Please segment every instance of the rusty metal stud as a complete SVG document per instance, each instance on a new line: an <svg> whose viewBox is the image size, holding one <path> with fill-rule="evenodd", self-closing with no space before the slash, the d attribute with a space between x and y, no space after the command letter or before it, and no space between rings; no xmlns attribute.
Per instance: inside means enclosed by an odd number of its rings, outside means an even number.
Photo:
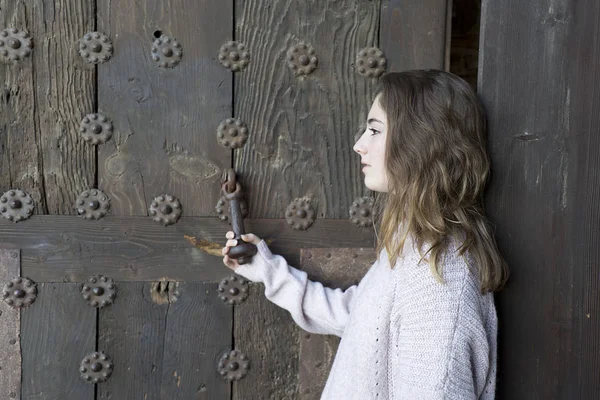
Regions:
<svg viewBox="0 0 600 400"><path fill-rule="evenodd" d="M219 294L219 298L226 303L232 305L238 305L244 302L248 296L249 292L248 282L244 279L233 275L229 277L222 280L219 285L217 290Z"/></svg>
<svg viewBox="0 0 600 400"><path fill-rule="evenodd" d="M149 211L150 216L152 216L154 221L162 224L166 226L176 223L181 215L182 211L181 204L179 200L173 196L165 194L156 197L152 202Z"/></svg>
<svg viewBox="0 0 600 400"><path fill-rule="evenodd" d="M217 203L215 209L217 213L220 220L227 223L231 225L232 217L231 215L230 204L223 195ZM240 205L240 209L242 218L246 217L248 213L247 202L243 199L239 201Z"/></svg>
<svg viewBox="0 0 600 400"><path fill-rule="evenodd" d="M313 224L314 220L314 211L310 203L307 199L303 198L298 198L293 200L287 208L285 214L286 219L288 224L297 230L305 230Z"/></svg>
<svg viewBox="0 0 600 400"><path fill-rule="evenodd" d="M356 71L363 76L376 78L382 75L386 70L387 61L382 51L374 46L370 48L365 48L359 51L355 64Z"/></svg>
<svg viewBox="0 0 600 400"><path fill-rule="evenodd" d="M3 298L6 303L15 309L27 307L35 301L37 295L37 291L35 283L29 279L24 277L17 277L4 285L3 292Z"/></svg>
<svg viewBox="0 0 600 400"><path fill-rule="evenodd" d="M363 197L355 200L351 206L349 212L351 221L355 224L361 227L365 227L373 225L373 211L374 199L371 197Z"/></svg>
<svg viewBox="0 0 600 400"><path fill-rule="evenodd" d="M30 195L22 190L13 189L6 192L0 197L0 213L6 218L12 221L17 222L27 219L32 215L34 207L34 202Z"/></svg>
<svg viewBox="0 0 600 400"><path fill-rule="evenodd" d="M0 56L9 61L18 61L28 57L31 53L33 47L33 43L28 32L19 30L13 27L8 29L0 30Z"/></svg>
<svg viewBox="0 0 600 400"><path fill-rule="evenodd" d="M245 45L236 41L230 41L225 44L221 46L218 56L220 63L225 67L235 72L244 70L243 69L247 66L250 61L250 55Z"/></svg>
<svg viewBox="0 0 600 400"><path fill-rule="evenodd" d="M112 361L104 352L94 352L84 357L80 364L79 370L82 378L89 383L98 383L106 381L111 376L114 366Z"/></svg>
<svg viewBox="0 0 600 400"><path fill-rule="evenodd" d="M106 62L112 57L113 49L112 42L109 37L99 32L89 32L80 40L79 53L86 61L97 64Z"/></svg>
<svg viewBox="0 0 600 400"><path fill-rule="evenodd" d="M79 195L76 201L75 208L78 214L80 215L85 219L98 220L106 215L110 208L110 201L107 195L106 195L101 191L97 189L89 189L91 190L86 190Z"/></svg>
<svg viewBox="0 0 600 400"><path fill-rule="evenodd" d="M112 279L101 275L90 277L86 283L82 285L81 293L83 297L89 305L98 308L102 308L113 303L116 296L116 285Z"/></svg>
<svg viewBox="0 0 600 400"><path fill-rule="evenodd" d="M313 47L303 42L302 42L297 45L290 48L287 52L287 57L288 65L292 70L296 76L304 76L313 72L317 68L318 60Z"/></svg>
<svg viewBox="0 0 600 400"><path fill-rule="evenodd" d="M218 371L226 380L233 381L237 381L246 376L250 366L250 362L247 356L236 350L232 350L232 351L225 353L221 358L218 365Z"/></svg>
<svg viewBox="0 0 600 400"><path fill-rule="evenodd" d="M85 116L80 123L80 132L84 140L89 143L94 145L106 143L112 136L113 130L113 124L107 117L101 114L92 113Z"/></svg>
<svg viewBox="0 0 600 400"><path fill-rule="evenodd" d="M178 65L182 57L182 48L180 43L175 39L166 35L160 35L162 36L154 41L151 50L151 56L158 66L164 68L172 68Z"/></svg>
<svg viewBox="0 0 600 400"><path fill-rule="evenodd" d="M232 149L241 148L246 142L248 138L248 129L244 122L237 118L227 118L220 123L217 130L217 141L224 147Z"/></svg>

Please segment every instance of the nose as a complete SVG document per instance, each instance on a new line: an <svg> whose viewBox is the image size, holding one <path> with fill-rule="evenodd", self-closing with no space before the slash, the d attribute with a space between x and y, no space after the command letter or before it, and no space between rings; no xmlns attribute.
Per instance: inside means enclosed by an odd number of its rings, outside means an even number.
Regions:
<svg viewBox="0 0 600 400"><path fill-rule="evenodd" d="M362 142L363 135L360 135L360 136L356 142L353 147L353 151L354 151L360 155L362 155L366 154L366 150Z"/></svg>

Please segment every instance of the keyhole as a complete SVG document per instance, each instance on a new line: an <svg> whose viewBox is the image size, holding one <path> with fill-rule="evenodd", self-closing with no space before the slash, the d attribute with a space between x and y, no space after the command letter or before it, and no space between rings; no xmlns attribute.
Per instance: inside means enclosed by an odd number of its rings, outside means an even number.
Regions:
<svg viewBox="0 0 600 400"><path fill-rule="evenodd" d="M160 38L162 35L162 31L160 30L156 30L153 34L155 38Z"/></svg>

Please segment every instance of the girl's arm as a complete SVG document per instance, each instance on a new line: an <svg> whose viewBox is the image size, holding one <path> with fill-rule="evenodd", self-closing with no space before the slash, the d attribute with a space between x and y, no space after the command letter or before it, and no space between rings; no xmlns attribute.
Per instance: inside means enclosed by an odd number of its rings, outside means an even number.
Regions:
<svg viewBox="0 0 600 400"><path fill-rule="evenodd" d="M308 280L306 272L290 267L282 256L272 254L263 239L257 245L258 251L250 263L236 267L235 272L254 282L262 282L265 286L265 296L272 302L289 311L295 322L303 329L309 332L321 334L331 334L341 337L348 322L350 312L358 285L352 286L345 290L324 287L321 283Z"/></svg>

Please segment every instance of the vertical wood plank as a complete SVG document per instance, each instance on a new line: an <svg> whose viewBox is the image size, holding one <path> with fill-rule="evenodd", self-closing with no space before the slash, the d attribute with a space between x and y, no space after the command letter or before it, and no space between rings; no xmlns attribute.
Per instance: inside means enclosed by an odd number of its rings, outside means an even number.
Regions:
<svg viewBox="0 0 600 400"><path fill-rule="evenodd" d="M500 320L498 390L499 398L522 399L578 399L597 398L600 391L600 300L598 294L598 277L600 273L599 224L600 217L598 185L600 165L600 139L598 135L600 124L600 83L598 71L600 32L597 22L600 17L600 4L594 1L542 0L531 2L483 0L480 46L479 91L488 112L490 148L494 172L487 195L487 209L496 225L499 244L513 273L507 289L496 295Z"/></svg>
<svg viewBox="0 0 600 400"><path fill-rule="evenodd" d="M14 309L4 301L0 301L0 398L7 399L21 399L21 361L22 363L20 329L21 321L19 309ZM0 285L4 286L8 282L20 275L20 251L17 249L6 249L2 248L0 251Z"/></svg>
<svg viewBox="0 0 600 400"><path fill-rule="evenodd" d="M447 50L447 26L450 0L382 0L381 15L381 28L380 35L381 47L388 60L388 71L399 71L425 68L444 69Z"/></svg>
<svg viewBox="0 0 600 400"><path fill-rule="evenodd" d="M235 349L247 355L250 361L250 368L247 375L241 380L233 383L233 400L298 399L298 343L300 330L293 321L288 312L268 301L264 295L264 284L251 283L249 295L245 302L234 308L234 339Z"/></svg>
<svg viewBox="0 0 600 400"><path fill-rule="evenodd" d="M114 361L114 371L109 380L98 386L97 398L102 400L123 399L134 399L155 400L160 399L163 363L163 354L169 302L151 294L152 282L117 282L117 296L113 305L100 309L99 322L98 351L103 351Z"/></svg>
<svg viewBox="0 0 600 400"><path fill-rule="evenodd" d="M32 305L22 310L21 343L23 359L22 370L22 400L51 400L65 398L88 400L94 400L94 386L81 378L79 368L81 360L88 354L95 350L96 334L96 309L88 305L82 297L80 284L72 283L37 283L37 298Z"/></svg>
<svg viewBox="0 0 600 400"><path fill-rule="evenodd" d="M35 202L34 213L44 214L46 208L42 166L40 162L42 156L39 136L36 130L35 105L36 107L33 56L14 62L0 61L0 81L5 82L0 89L0 144L2 156L0 160L0 191L4 192L10 188L16 188L24 190L30 193ZM0 0L0 29L9 28L14 28L27 31L33 36L35 27L32 23L33 5L25 0ZM37 40L34 36L34 47L33 52L37 52Z"/></svg>
<svg viewBox="0 0 600 400"><path fill-rule="evenodd" d="M254 218L283 218L285 209L295 197L309 197L318 218L347 218L350 205L355 198L364 194L359 158L352 150L356 134L364 123L371 103L375 80L365 78L354 71L353 64L360 49L377 45L379 23L380 1L351 0L347 1L237 0L236 5L236 39L248 46L252 60L245 70L235 75L235 116L244 120L248 125L251 137L244 148L236 152L235 164L249 196L249 215ZM318 68L306 77L296 77L288 66L286 57L288 49L302 41L312 46L318 59Z"/></svg>
<svg viewBox="0 0 600 400"><path fill-rule="evenodd" d="M301 250L300 268L308 273L309 279L320 282L329 287L345 289L359 282L376 259L376 253L373 249L353 248L309 248ZM340 340L337 336L329 335L317 335L302 331L299 342L299 357L300 361L299 374L299 399L306 400L318 400L326 384Z"/></svg>
<svg viewBox="0 0 600 400"><path fill-rule="evenodd" d="M220 46L232 37L233 1L152 0L139 2L114 1L110 2L98 2L98 29L111 37L114 45L113 59L98 68L98 109L114 121L115 131L111 140L99 148L99 188L110 196L112 212L116 215L146 215L151 200L161 194L168 193L180 198L185 216L213 215L220 192L221 169L231 167L231 151L218 144L216 134L218 124L225 118L231 116L232 90L231 72L220 65L217 57ZM151 57L151 44L161 33L175 38L182 46L183 57L179 65L173 68L159 68Z"/></svg>
<svg viewBox="0 0 600 400"><path fill-rule="evenodd" d="M232 330L233 308L218 298L217 283L189 283L179 282L175 288L179 293L176 300L169 305L164 346L164 358L161 393L162 399L183 400L195 400L230 399L231 385L217 371L218 362L222 354L232 349Z"/></svg>
<svg viewBox="0 0 600 400"><path fill-rule="evenodd" d="M35 213L74 214L74 200L82 190L93 186L95 174L95 150L80 139L79 124L84 115L93 111L95 92L94 66L84 64L77 52L77 40L93 28L95 21L93 2L81 2L77 0L40 0L35 2L13 1L0 1L3 20L0 28L13 26L18 29L27 29L31 35L35 46L31 56L22 61L0 64L0 77L5 83L0 96L3 111L0 115L0 148L3 146L0 177L0 189L4 191L9 187L21 188L29 192L37 203Z"/></svg>
<svg viewBox="0 0 600 400"><path fill-rule="evenodd" d="M33 30L36 46L33 54L35 91L35 113L38 144L41 154L40 165L43 169L43 181L45 192L45 212L51 214L75 214L74 202L77 197L83 190L93 187L96 169L95 147L82 140L79 131L79 123L86 114L94 112L95 94L95 71L93 65L85 63L78 53L78 41L86 32L93 31L95 23L94 1L64 0L40 0L33 2Z"/></svg>

